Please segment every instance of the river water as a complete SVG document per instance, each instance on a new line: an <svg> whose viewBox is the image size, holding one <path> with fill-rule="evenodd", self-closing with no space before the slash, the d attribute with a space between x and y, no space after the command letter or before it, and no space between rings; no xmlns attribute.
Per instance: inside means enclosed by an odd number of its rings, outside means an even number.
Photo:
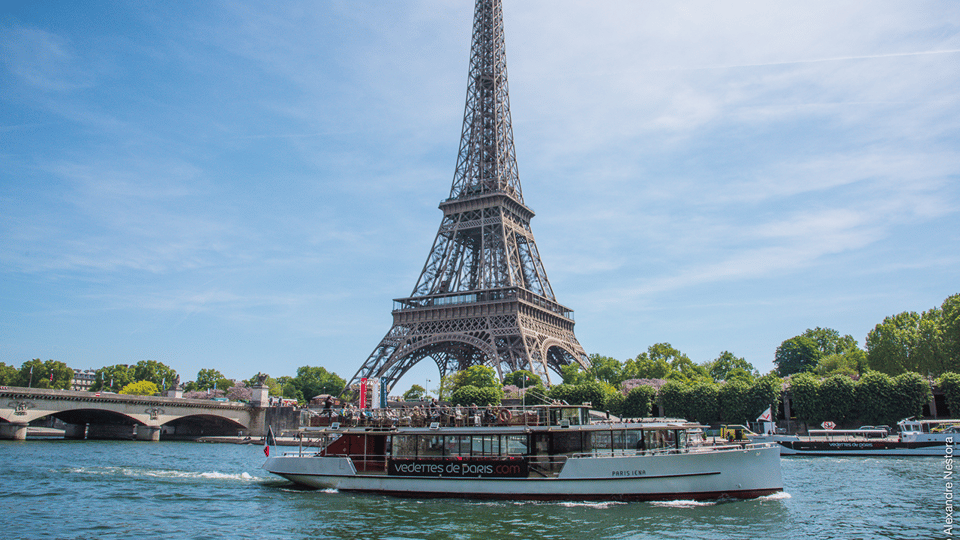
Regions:
<svg viewBox="0 0 960 540"><path fill-rule="evenodd" d="M650 503L562 503L403 499L322 491L304 491L261 470L262 446L164 442L30 440L0 442L0 534L7 539L249 538L290 539L323 538L445 539L502 538L532 539L659 538L752 539L775 538L844 539L867 538L945 538L946 487L944 458L840 458L784 457L781 461L786 492L756 500L713 502L674 501Z"/></svg>

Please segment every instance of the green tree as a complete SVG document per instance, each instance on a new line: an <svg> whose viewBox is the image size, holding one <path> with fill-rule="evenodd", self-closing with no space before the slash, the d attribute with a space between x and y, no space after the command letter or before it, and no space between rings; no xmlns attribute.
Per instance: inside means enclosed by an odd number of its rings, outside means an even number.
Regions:
<svg viewBox="0 0 960 540"><path fill-rule="evenodd" d="M605 410L606 401L606 397L611 387L597 381L591 381L580 384L574 385L563 384L552 386L548 392L548 395L551 399L565 402L572 405L576 405L590 403L592 408L598 410Z"/></svg>
<svg viewBox="0 0 960 540"><path fill-rule="evenodd" d="M869 371L857 383L855 395L859 410L859 415L862 421L869 424L893 424L897 421L898 407L896 402L900 399L896 394L893 380L887 374L876 371Z"/></svg>
<svg viewBox="0 0 960 540"><path fill-rule="evenodd" d="M855 393L856 385L850 377L843 375L835 375L820 382L818 393L824 418L832 421L839 425L855 419L858 411Z"/></svg>
<svg viewBox="0 0 960 540"><path fill-rule="evenodd" d="M6 364L0 361L0 385L7 386L16 386L18 383L19 370L15 366Z"/></svg>
<svg viewBox="0 0 960 540"><path fill-rule="evenodd" d="M161 389L170 387L177 376L177 372L165 364L152 360L144 360L139 362L132 368L134 381L150 381L157 385Z"/></svg>
<svg viewBox="0 0 960 540"><path fill-rule="evenodd" d="M754 375L740 368L734 368L728 372L726 376L726 381L740 380L749 384L753 383L755 379Z"/></svg>
<svg viewBox="0 0 960 540"><path fill-rule="evenodd" d="M808 425L815 425L821 423L824 419L824 412L819 394L820 381L812 374L806 372L796 374L790 377L790 390L792 398L793 408L798 419Z"/></svg>
<svg viewBox="0 0 960 540"><path fill-rule="evenodd" d="M905 312L886 318L867 335L867 354L870 368L893 376L906 372L916 372L930 376L938 376L943 373L960 370L960 295L953 295L945 299L941 307L928 310L921 313Z"/></svg>
<svg viewBox="0 0 960 540"><path fill-rule="evenodd" d="M725 423L746 423L750 418L751 411L748 405L748 394L751 386L746 382L741 380L731 380L720 386L718 392L718 400L720 420Z"/></svg>
<svg viewBox="0 0 960 540"><path fill-rule="evenodd" d="M216 369L208 368L200 369L195 382L196 384L196 390L200 391L212 389L216 386L217 389L226 390L226 388L219 382L225 379L224 375Z"/></svg>
<svg viewBox="0 0 960 540"><path fill-rule="evenodd" d="M346 381L334 373L328 371L322 367L303 366L297 369L297 375L294 379L293 382L307 401L317 395L324 394L338 395L345 387Z"/></svg>
<svg viewBox="0 0 960 540"><path fill-rule="evenodd" d="M817 374L822 377L828 377L834 375L845 375L849 377L862 373L866 368L866 353L857 347L840 353L836 353L825 356L820 359L814 371Z"/></svg>
<svg viewBox="0 0 960 540"><path fill-rule="evenodd" d="M303 400L303 396L295 382L294 378L290 376L281 376L276 379L278 384L280 387L280 397L292 399L297 399L299 402Z"/></svg>
<svg viewBox="0 0 960 540"><path fill-rule="evenodd" d="M477 388L501 388L502 386L494 369L484 365L474 365L462 371L460 377L454 382L458 386L473 386Z"/></svg>
<svg viewBox="0 0 960 540"><path fill-rule="evenodd" d="M504 376L503 385L510 385L517 386L518 388L543 387L542 381L540 377L526 370L518 370Z"/></svg>
<svg viewBox="0 0 960 540"><path fill-rule="evenodd" d="M652 410L652 405L656 397L656 391L653 387L645 385L641 385L634 388L626 395L623 407L622 415L627 417L638 418L649 417Z"/></svg>
<svg viewBox="0 0 960 540"><path fill-rule="evenodd" d="M921 316L915 312L904 312L887 318L868 333L866 343L868 362L871 369L890 375L895 375L917 369L920 361L916 357Z"/></svg>
<svg viewBox="0 0 960 540"><path fill-rule="evenodd" d="M685 418L706 424L714 423L719 419L719 411L718 388L714 382L705 380L700 380L691 387L689 397L688 414Z"/></svg>
<svg viewBox="0 0 960 540"><path fill-rule="evenodd" d="M752 364L748 362L743 358L739 358L729 351L723 351L717 358L705 366L708 370L711 377L717 382L725 381L729 379L732 372L739 378L744 379L742 374L746 374L748 379L747 382L752 382L753 377L759 374ZM741 370L735 373L734 370Z"/></svg>
<svg viewBox="0 0 960 540"><path fill-rule="evenodd" d="M660 401L663 407L663 416L685 418L689 410L689 396L691 389L686 383L674 380L670 380L660 388L659 395Z"/></svg>
<svg viewBox="0 0 960 540"><path fill-rule="evenodd" d="M687 361L692 362L689 357L678 350L669 343L657 343L648 347L647 353L649 358L654 361L662 359L667 361L675 370L679 364Z"/></svg>
<svg viewBox="0 0 960 540"><path fill-rule="evenodd" d="M747 415L749 420L753 420L760 416L768 407L772 407L773 412L777 412L783 391L783 380L777 376L775 372L771 372L754 380L752 384L749 385L746 396Z"/></svg>
<svg viewBox="0 0 960 540"><path fill-rule="evenodd" d="M159 388L154 382L145 380L129 383L120 390L118 394L148 396L152 396L159 393Z"/></svg>
<svg viewBox="0 0 960 540"><path fill-rule="evenodd" d="M915 348L916 371L934 376L938 376L952 368L954 363L950 358L945 338L946 332L946 327L942 310L937 307L922 313L917 330L917 340Z"/></svg>
<svg viewBox="0 0 960 540"><path fill-rule="evenodd" d="M945 299L941 307L940 332L945 360L941 373L960 371L960 294L954 294Z"/></svg>
<svg viewBox="0 0 960 540"><path fill-rule="evenodd" d="M605 410L611 414L618 417L622 417L626 400L625 396L619 392L613 392L615 393L610 393L605 396Z"/></svg>
<svg viewBox="0 0 960 540"><path fill-rule="evenodd" d="M134 382L134 372L129 365L122 364L102 367L96 371L94 384L91 386L90 391L104 391L117 392L129 383Z"/></svg>
<svg viewBox="0 0 960 540"><path fill-rule="evenodd" d="M636 359L627 361L624 366L623 372L624 380L633 378L642 379L665 379L672 370L670 364L665 358L659 357L655 359L645 352L638 355Z"/></svg>
<svg viewBox="0 0 960 540"><path fill-rule="evenodd" d="M796 336L785 341L777 348L774 362L777 366L777 373L783 377L796 373L811 371L815 369L822 354L816 342L810 338L802 336Z"/></svg>
<svg viewBox="0 0 960 540"><path fill-rule="evenodd" d="M623 367L620 361L610 357L602 356L598 354L590 354L589 359L591 366L588 371L593 379L615 385L619 385L623 380Z"/></svg>
<svg viewBox="0 0 960 540"><path fill-rule="evenodd" d="M424 398L425 394L425 389L419 385L415 384L402 395L403 401L414 401L419 400Z"/></svg>
<svg viewBox="0 0 960 540"><path fill-rule="evenodd" d="M908 372L893 378L893 390L896 398L893 402L893 418L891 418L891 424L895 421L910 417L922 417L923 406L930 402L932 395L930 384L920 374L913 372Z"/></svg>
<svg viewBox="0 0 960 540"><path fill-rule="evenodd" d="M486 387L480 388L470 385L463 385L453 390L449 400L453 405L469 406L473 405L484 406L498 405L502 401L503 395L502 388L498 387Z"/></svg>
<svg viewBox="0 0 960 540"><path fill-rule="evenodd" d="M808 329L800 336L809 338L814 341L823 356L841 353L849 349L857 347L857 341L852 336L848 335L840 336L839 332L833 329L816 327L815 329Z"/></svg>
<svg viewBox="0 0 960 540"><path fill-rule="evenodd" d="M51 360L43 361L39 359L33 359L23 363L18 373L17 386L51 389L69 389L75 372L63 362Z"/></svg>
<svg viewBox="0 0 960 540"><path fill-rule="evenodd" d="M550 399L553 400L570 404L574 403L574 389L576 385L563 383L562 384L554 385L549 388L547 394Z"/></svg>
<svg viewBox="0 0 960 540"><path fill-rule="evenodd" d="M562 384L574 385L586 382L590 379L590 375L588 372L582 371L579 364L575 363L570 363L572 364L565 365L560 368L562 380Z"/></svg>
<svg viewBox="0 0 960 540"><path fill-rule="evenodd" d="M948 372L941 375L937 381L937 385L944 394L949 412L952 417L960 416L960 374L953 372Z"/></svg>
<svg viewBox="0 0 960 540"><path fill-rule="evenodd" d="M688 358L685 357L672 365L675 371L681 373L686 379L692 383L700 382L709 383L714 383L706 367L695 363Z"/></svg>

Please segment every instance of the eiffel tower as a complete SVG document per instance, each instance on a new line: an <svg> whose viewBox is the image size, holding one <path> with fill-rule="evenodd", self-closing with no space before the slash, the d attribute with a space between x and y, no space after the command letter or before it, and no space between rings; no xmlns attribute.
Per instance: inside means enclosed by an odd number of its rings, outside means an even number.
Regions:
<svg viewBox="0 0 960 540"><path fill-rule="evenodd" d="M393 326L347 385L348 389L361 378L383 377L390 389L409 369L427 357L436 362L442 377L478 364L493 367L500 377L522 368L538 375L549 385L550 371L575 361L587 368L587 355L574 336L573 311L558 303L548 280L529 224L534 212L524 204L516 162L509 103L501 0L476 0L467 95L458 160L449 198L439 204L444 216L432 248L411 296L394 300Z"/></svg>

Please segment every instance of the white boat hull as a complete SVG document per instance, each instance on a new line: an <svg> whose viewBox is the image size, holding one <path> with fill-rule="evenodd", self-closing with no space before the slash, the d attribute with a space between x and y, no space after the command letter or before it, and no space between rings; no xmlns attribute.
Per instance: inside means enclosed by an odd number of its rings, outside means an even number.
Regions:
<svg viewBox="0 0 960 540"><path fill-rule="evenodd" d="M674 453L570 457L557 477L496 478L488 477L398 476L357 472L349 457L321 457L310 455L283 455L268 458L262 468L302 485L320 489L388 494L397 496L556 500L647 500L751 498L782 491L779 448L775 445L759 445L745 449L697 450L678 454Z"/></svg>

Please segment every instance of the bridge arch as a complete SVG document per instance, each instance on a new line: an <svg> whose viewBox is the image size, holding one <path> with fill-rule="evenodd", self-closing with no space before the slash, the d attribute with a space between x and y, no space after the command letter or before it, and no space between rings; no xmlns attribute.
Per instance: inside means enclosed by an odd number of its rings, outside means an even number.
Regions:
<svg viewBox="0 0 960 540"><path fill-rule="evenodd" d="M161 433L167 438L186 438L204 435L236 435L242 432L262 435L266 410L258 404L225 403L169 397L123 395L74 391L0 387L0 438L22 439L31 423L49 417L58 419L69 438L136 438L146 440L160 440Z"/></svg>

